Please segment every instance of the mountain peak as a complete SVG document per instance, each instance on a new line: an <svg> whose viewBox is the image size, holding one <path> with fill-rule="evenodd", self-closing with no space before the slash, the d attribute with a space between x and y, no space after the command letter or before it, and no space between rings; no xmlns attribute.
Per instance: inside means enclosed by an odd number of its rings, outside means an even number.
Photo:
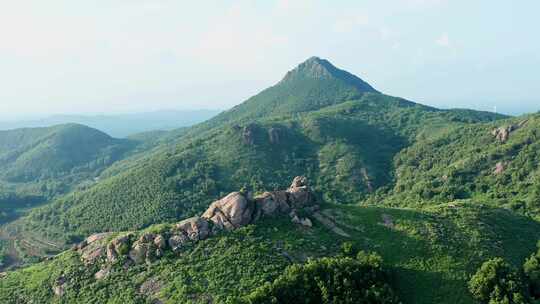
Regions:
<svg viewBox="0 0 540 304"><path fill-rule="evenodd" d="M339 69L327 60L316 56L312 56L300 64L294 69L288 72L282 80L281 83L286 83L293 82L296 80L304 78L320 80L339 80L355 87L360 92L368 92L379 93L373 87L358 77L346 71Z"/></svg>

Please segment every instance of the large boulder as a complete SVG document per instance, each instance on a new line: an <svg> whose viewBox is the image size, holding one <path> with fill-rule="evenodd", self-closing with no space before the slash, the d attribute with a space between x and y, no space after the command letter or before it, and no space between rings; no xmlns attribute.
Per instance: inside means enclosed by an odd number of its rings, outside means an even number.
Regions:
<svg viewBox="0 0 540 304"><path fill-rule="evenodd" d="M65 294L67 287L67 280L63 275L58 278L55 281L52 287L53 293L57 296L61 297Z"/></svg>
<svg viewBox="0 0 540 304"><path fill-rule="evenodd" d="M104 257L105 257L106 251L106 247L105 245L97 244L93 244L85 247L80 250L81 258L84 263L84 264L89 265L94 264L99 261Z"/></svg>
<svg viewBox="0 0 540 304"><path fill-rule="evenodd" d="M261 210L262 214L266 216L272 216L276 214L279 210L279 204L272 193L270 192L264 192L263 194L256 197L255 196L255 201L257 208Z"/></svg>
<svg viewBox="0 0 540 304"><path fill-rule="evenodd" d="M175 225L175 229L181 232L185 235L191 240L194 241L203 240L207 238L209 234L209 225L208 221L204 218L198 217L194 217L187 219L180 222Z"/></svg>
<svg viewBox="0 0 540 304"><path fill-rule="evenodd" d="M116 238L111 241L107 246L107 261L112 262L113 262L117 261L118 257L126 255L130 250L130 246L132 234L126 234L128 235L123 235Z"/></svg>
<svg viewBox="0 0 540 304"><path fill-rule="evenodd" d="M165 239L162 235L157 235L155 239L154 240L154 244L157 248L161 249L165 249L167 245L167 243Z"/></svg>
<svg viewBox="0 0 540 304"><path fill-rule="evenodd" d="M157 247L155 240L159 235L151 233L146 233L141 235L137 241L133 245L131 249L128 254L129 258L136 264L141 264L145 262L149 264L151 263L163 255L163 249Z"/></svg>
<svg viewBox="0 0 540 304"><path fill-rule="evenodd" d="M250 223L255 209L254 203L246 198L241 192L234 192L221 199L212 203L202 216L202 218L210 220L219 228L224 228L230 230L244 226Z"/></svg>
<svg viewBox="0 0 540 304"><path fill-rule="evenodd" d="M287 191L289 195L289 203L292 209L296 209L305 207L311 205L315 204L315 198L309 188L307 178L303 176L298 176L294 178L294 179L291 185Z"/></svg>
<svg viewBox="0 0 540 304"><path fill-rule="evenodd" d="M99 233L91 235L90 236L86 238L85 242L87 245L104 239L113 234L109 232L104 232L106 233Z"/></svg>
<svg viewBox="0 0 540 304"><path fill-rule="evenodd" d="M287 191L274 191L272 192L265 192L259 196L255 197L255 202L257 210L260 210L263 216L273 216L277 214L287 214L291 209L289 202L289 195Z"/></svg>
<svg viewBox="0 0 540 304"><path fill-rule="evenodd" d="M184 245L190 242L190 240L187 236L182 233L183 234L176 234L171 236L168 240L168 244L174 253L175 252L179 251Z"/></svg>
<svg viewBox="0 0 540 304"><path fill-rule="evenodd" d="M516 125L511 124L506 126L499 127L495 129L493 129L491 133L496 139L502 143L505 143L509 138L511 133L516 130L518 129L527 123L527 120L525 120Z"/></svg>

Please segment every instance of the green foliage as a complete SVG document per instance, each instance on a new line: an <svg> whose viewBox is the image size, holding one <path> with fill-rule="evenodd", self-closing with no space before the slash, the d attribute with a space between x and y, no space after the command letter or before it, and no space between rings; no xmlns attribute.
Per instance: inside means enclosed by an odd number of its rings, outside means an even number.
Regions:
<svg viewBox="0 0 540 304"><path fill-rule="evenodd" d="M504 121L484 124L466 125L447 129L442 133L419 140L400 152L395 159L396 179L390 191L382 191L376 196L370 198L371 203L383 201L389 205L414 207L463 199L471 199L496 206L501 206L532 217L540 215L540 182L538 178L540 170L540 135L538 131L540 124L540 115L531 115ZM510 134L508 140L503 143L496 139L491 133L496 127L513 125L514 129ZM501 167L500 172L495 170Z"/></svg>
<svg viewBox="0 0 540 304"><path fill-rule="evenodd" d="M254 225L228 233L219 234L188 248L177 254L169 254L151 265L132 266L125 270L122 263L115 264L110 277L101 281L94 280L93 274L99 269L83 266L79 256L69 251L50 261L43 262L31 267L10 272L0 285L0 303L27 303L31 298L36 303L64 302L91 303L146 303L157 297L164 303L225 303L251 293L257 288L277 279L287 266L325 257L343 257L342 244L349 243L353 254L358 250L375 252L383 258L364 253L347 257L360 263L392 270L392 288L403 303L428 304L434 303L449 304L459 303L472 304L473 300L467 289L467 282L482 262L496 255L502 256L514 266L521 265L526 257L536 248L530 241L530 236L540 234L540 224L510 211L472 204L459 204L455 207L439 206L422 211L406 209L363 207L352 205L325 205L322 212L332 217L335 223L349 234L349 239L335 234L316 221L313 228L308 229L292 224L288 218L265 219ZM75 283L62 298L52 296L52 287L56 279L62 274ZM141 295L138 291L144 282L154 278L163 284L157 295ZM167 230L168 225L156 225L144 230L157 233ZM383 226L383 218L392 218L393 226Z"/></svg>
<svg viewBox="0 0 540 304"><path fill-rule="evenodd" d="M341 251L344 256L353 257L356 253L357 251L353 242L347 241L348 242L343 242L341 246Z"/></svg>
<svg viewBox="0 0 540 304"><path fill-rule="evenodd" d="M155 223L169 222L199 213L214 200L229 192L245 188L256 192L260 191L286 188L295 175L307 175L315 189L325 201L345 203L362 200L373 191L392 182L393 157L418 133L424 133L429 125L433 131L439 125L454 124L448 120L448 112L436 110L399 99L379 94L370 93L362 96L360 100L343 102L320 110L302 114L268 117L249 124L227 124L208 130L201 131L201 127L195 127L189 134L184 133L175 147L164 145L142 158L133 158L119 163L109 178L104 178L88 189L71 194L33 212L11 231L41 231L49 238L65 240L104 230L121 230L142 228ZM271 142L270 132L277 132L277 141ZM250 143L246 142L245 133L246 128L250 130Z"/></svg>
<svg viewBox="0 0 540 304"><path fill-rule="evenodd" d="M529 286L529 290L532 297L536 299L540 299L540 243L539 241L538 251L530 256L525 262L523 266L524 272L528 282Z"/></svg>
<svg viewBox="0 0 540 304"><path fill-rule="evenodd" d="M504 261L502 258L495 258L484 262L479 269L469 282L469 290L475 298L482 303L491 304L518 304L527 303L525 293L524 285L517 270Z"/></svg>
<svg viewBox="0 0 540 304"><path fill-rule="evenodd" d="M25 129L19 129L8 131L0 131L0 168L2 168L2 178L11 182L27 182L41 179L58 178L67 175L76 175L86 173L93 173L109 165L123 155L132 145L130 141L114 139L99 131L80 125L70 124L47 128Z"/></svg>
<svg viewBox="0 0 540 304"><path fill-rule="evenodd" d="M291 265L274 282L266 284L244 298L246 303L340 303L398 303L397 299L388 283L388 279L379 263L370 263L379 258L362 255L358 260L346 257L340 258L325 258L309 261L303 265Z"/></svg>

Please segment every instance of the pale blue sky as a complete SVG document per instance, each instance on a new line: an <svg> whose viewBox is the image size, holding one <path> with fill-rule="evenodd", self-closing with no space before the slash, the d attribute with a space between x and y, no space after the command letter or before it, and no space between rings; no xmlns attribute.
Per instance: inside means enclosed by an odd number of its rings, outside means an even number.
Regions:
<svg viewBox="0 0 540 304"><path fill-rule="evenodd" d="M439 107L466 107L516 113L540 110L539 86L540 54L540 1L530 0L433 0L313 1L297 0L265 1L81 0L19 0L2 2L0 12L0 119L61 113L78 113L137 112L161 109L228 108L279 80L285 72L312 55L320 56L359 76L384 93Z"/></svg>

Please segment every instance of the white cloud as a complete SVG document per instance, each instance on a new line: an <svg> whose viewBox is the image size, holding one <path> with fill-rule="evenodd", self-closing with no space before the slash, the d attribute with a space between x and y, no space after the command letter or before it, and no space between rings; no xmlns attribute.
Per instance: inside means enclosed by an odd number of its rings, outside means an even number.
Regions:
<svg viewBox="0 0 540 304"><path fill-rule="evenodd" d="M340 18L334 23L334 31L338 32L339 33L343 33L353 31L359 26L365 26L369 25L370 21L369 16L364 14L357 14L353 16L348 16Z"/></svg>
<svg viewBox="0 0 540 304"><path fill-rule="evenodd" d="M447 1L445 0L401 0L404 2L409 6L415 8L429 8L443 4Z"/></svg>
<svg viewBox="0 0 540 304"><path fill-rule="evenodd" d="M439 46L444 47L448 47L451 45L448 34L446 33L444 33L435 40L435 43Z"/></svg>

